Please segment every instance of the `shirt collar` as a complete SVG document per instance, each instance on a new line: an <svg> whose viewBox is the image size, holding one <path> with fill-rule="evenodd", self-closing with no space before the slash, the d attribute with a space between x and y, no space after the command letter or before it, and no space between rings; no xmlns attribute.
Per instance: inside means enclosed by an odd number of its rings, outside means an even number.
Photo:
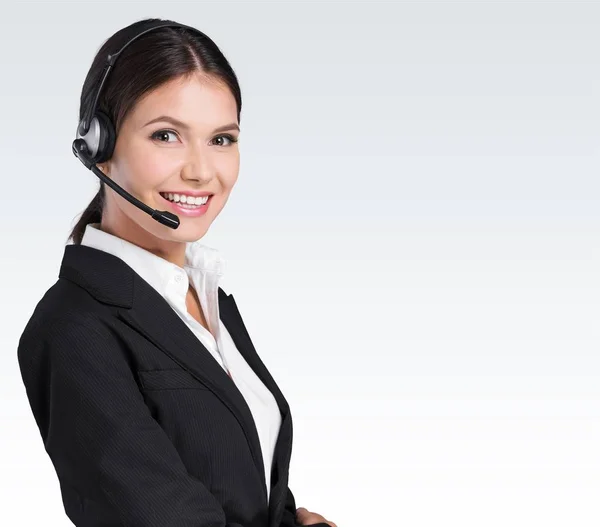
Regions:
<svg viewBox="0 0 600 527"><path fill-rule="evenodd" d="M174 292L184 304L189 285L189 280L192 279L194 284L200 283L195 278L194 273L211 273L215 275L215 279L219 280L224 274L225 262L217 249L202 244L198 241L186 243L185 260L183 269L179 266L141 247L110 233L100 230L100 223L89 223L86 227L81 243L112 254L120 258L164 297Z"/></svg>

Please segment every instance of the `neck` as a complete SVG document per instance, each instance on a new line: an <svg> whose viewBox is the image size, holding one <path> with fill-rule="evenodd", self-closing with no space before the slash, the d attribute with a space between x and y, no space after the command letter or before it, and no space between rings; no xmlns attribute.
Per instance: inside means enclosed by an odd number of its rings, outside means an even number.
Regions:
<svg viewBox="0 0 600 527"><path fill-rule="evenodd" d="M115 215L105 203L105 206L99 228L103 231L118 237L136 245L182 268L184 267L185 259L186 242L164 240L152 234L131 219L120 210Z"/></svg>

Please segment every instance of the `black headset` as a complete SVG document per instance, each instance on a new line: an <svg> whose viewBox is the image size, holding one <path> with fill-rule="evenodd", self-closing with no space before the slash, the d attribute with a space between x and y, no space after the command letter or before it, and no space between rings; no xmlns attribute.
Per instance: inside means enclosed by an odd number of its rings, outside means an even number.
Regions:
<svg viewBox="0 0 600 527"><path fill-rule="evenodd" d="M153 209L138 199L121 187L99 169L96 165L111 158L114 150L116 139L115 127L108 116L104 112L97 110L97 103L103 87L110 71L123 50L134 41L148 32L164 27L174 27L185 28L203 35L199 30L180 23L157 21L134 36L115 53L108 54L104 72L93 100L93 104L87 109L78 125L76 137L72 144L72 150L75 156L89 169L104 182L123 197L162 224L174 229L178 228L180 221L177 215L170 212Z"/></svg>

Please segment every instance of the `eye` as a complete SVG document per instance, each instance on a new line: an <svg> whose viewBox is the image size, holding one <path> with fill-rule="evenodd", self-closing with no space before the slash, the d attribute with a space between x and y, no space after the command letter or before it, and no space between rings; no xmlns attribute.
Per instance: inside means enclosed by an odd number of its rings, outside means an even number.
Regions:
<svg viewBox="0 0 600 527"><path fill-rule="evenodd" d="M152 139L156 139L160 142L171 142L169 141L164 141L159 138L164 138L166 135L168 138L168 134L172 134L177 135L175 131L169 130L159 130L155 132L150 136Z"/></svg>
<svg viewBox="0 0 600 527"><path fill-rule="evenodd" d="M228 146L233 146L233 144L238 142L238 139L229 134L223 134L225 135L220 135L215 138L215 139L222 138L229 140L229 144ZM227 146L227 145L220 144L216 146Z"/></svg>
<svg viewBox="0 0 600 527"><path fill-rule="evenodd" d="M174 130L162 129L153 133L150 137L161 142L169 143L168 138L165 142L165 140L162 139L169 136L169 134L173 134L177 138L177 134ZM230 143L226 144L217 144L217 146L231 146L239 141L233 136L229 134L224 134L216 137L215 139L227 140Z"/></svg>

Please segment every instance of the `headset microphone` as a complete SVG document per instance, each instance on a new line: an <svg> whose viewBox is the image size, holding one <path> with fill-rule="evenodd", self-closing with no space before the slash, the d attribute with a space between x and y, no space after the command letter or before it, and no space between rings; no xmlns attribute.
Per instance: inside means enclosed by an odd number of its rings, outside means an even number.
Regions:
<svg viewBox="0 0 600 527"><path fill-rule="evenodd" d="M93 99L93 103L84 114L77 128L76 138L72 144L72 151L77 158L100 179L132 204L148 214L158 222L173 229L177 229L180 223L179 217L170 212L153 209L138 199L121 187L99 169L97 164L107 160L111 157L115 146L116 136L114 125L106 114L96 109L100 93L108 75L116 60L123 50L133 41L150 31L163 27L179 27L200 33L197 29L178 23L160 21L159 23L154 23L133 37L115 53L108 55L103 76Z"/></svg>
<svg viewBox="0 0 600 527"><path fill-rule="evenodd" d="M133 196L101 171L89 156L87 146L83 139L79 138L73 142L73 152L82 162L82 163L103 181L128 201L150 215L154 219L160 223L174 229L178 227L180 222L178 217L173 213L166 211L160 211L152 208Z"/></svg>

